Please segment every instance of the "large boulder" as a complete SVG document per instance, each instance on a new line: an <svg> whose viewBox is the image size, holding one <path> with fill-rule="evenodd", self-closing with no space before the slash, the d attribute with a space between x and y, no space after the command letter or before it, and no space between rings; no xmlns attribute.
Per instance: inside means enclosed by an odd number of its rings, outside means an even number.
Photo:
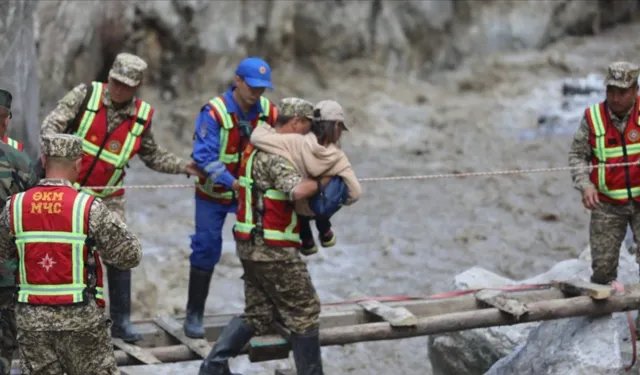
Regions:
<svg viewBox="0 0 640 375"><path fill-rule="evenodd" d="M627 322L626 314L618 313L601 317L578 317L544 322L531 331L526 342L518 346L513 352L496 363L485 375L536 375L540 374L553 375L615 375L630 374L624 370L625 363L630 359L630 354L624 352L631 347L629 326Z"/></svg>
<svg viewBox="0 0 640 375"><path fill-rule="evenodd" d="M37 72L37 65L34 23L38 2L25 0L6 0L0 2L0 52L0 87L11 92L13 96L12 109L13 117L10 121L8 134L12 137L22 141L28 154L33 157L39 154L39 120L38 111L40 99L39 94L39 84Z"/></svg>
<svg viewBox="0 0 640 375"><path fill-rule="evenodd" d="M434 375L452 375L456 374L477 375L482 375L498 360L510 354L519 345L525 342L532 330L539 326L537 322L508 326L502 326L470 330L430 336L428 341L429 355ZM546 272L531 278L518 281L503 277L492 272L478 267L474 267L456 276L454 282L454 288L458 290L512 285L535 284L547 283L553 280L560 280L578 278L589 280L591 273L590 249L586 249L578 258L560 262ZM638 283L638 266L634 257L623 244L621 251L618 280L623 283Z"/></svg>

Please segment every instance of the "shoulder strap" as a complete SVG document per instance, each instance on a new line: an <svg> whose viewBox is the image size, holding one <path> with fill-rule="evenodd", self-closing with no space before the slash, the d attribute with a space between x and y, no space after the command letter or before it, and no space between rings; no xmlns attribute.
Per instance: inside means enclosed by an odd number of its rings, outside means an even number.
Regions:
<svg viewBox="0 0 640 375"><path fill-rule="evenodd" d="M87 86L87 90L84 98L79 110L76 115L72 120L68 122L64 133L68 134L72 134L76 132L83 115L86 110L89 101L93 92L93 84L90 83L85 86Z"/></svg>

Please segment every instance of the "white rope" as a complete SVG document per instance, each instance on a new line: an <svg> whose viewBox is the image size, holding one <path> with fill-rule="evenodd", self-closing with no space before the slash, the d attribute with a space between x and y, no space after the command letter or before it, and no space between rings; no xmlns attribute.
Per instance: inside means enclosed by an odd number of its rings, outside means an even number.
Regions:
<svg viewBox="0 0 640 375"><path fill-rule="evenodd" d="M595 168L609 168L636 165L640 166L640 162L627 162L623 163L602 164L596 166L580 167L582 166L572 167L569 166L561 167L503 170L480 172L469 172L441 174L415 175L383 177L360 178L358 182L394 181L403 180L424 180L433 179L456 178L508 175L557 172L575 170L591 170ZM145 189L168 188L194 188L195 184L167 184L145 185L125 185L117 187L107 186L90 186L84 187L91 190L106 189L118 190L123 189Z"/></svg>

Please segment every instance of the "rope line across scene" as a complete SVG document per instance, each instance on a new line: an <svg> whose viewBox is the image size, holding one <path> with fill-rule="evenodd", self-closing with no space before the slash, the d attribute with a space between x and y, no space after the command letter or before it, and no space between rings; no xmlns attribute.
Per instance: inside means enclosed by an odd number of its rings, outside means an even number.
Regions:
<svg viewBox="0 0 640 375"><path fill-rule="evenodd" d="M446 174L412 175L402 176L362 178L357 181L361 182L393 181L406 180L418 180L437 179L454 178L475 177L505 175L527 174L538 173L545 173L585 169L621 167L635 165L640 165L638 162L626 162L622 163L601 164L596 166L582 167L569 167L571 166L545 168L523 169L503 170L479 172L450 173ZM134 185L112 186L88 186L84 188L95 190L98 189L145 189L168 188L193 188L195 184L156 184L154 185Z"/></svg>

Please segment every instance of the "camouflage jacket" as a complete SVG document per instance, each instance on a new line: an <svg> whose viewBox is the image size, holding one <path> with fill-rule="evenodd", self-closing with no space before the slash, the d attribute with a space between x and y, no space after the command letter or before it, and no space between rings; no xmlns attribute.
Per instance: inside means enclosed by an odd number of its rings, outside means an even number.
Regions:
<svg viewBox="0 0 640 375"><path fill-rule="evenodd" d="M99 253L103 262L121 269L129 269L135 267L140 263L142 255L141 244L135 235L129 230L127 226L107 209L100 199L96 198L90 208L89 219L88 236L96 242L95 248ZM50 330L56 331L89 329L104 323L106 318L102 308L98 307L94 300L90 300L87 304L72 306L41 306L17 304L16 311L16 320L19 328L33 331ZM11 198L9 198L5 207L0 215L0 262L16 256L16 247L10 234L9 205ZM42 179L38 185L57 186L72 186L69 181L53 179ZM96 284L95 275L90 275L88 283L92 286Z"/></svg>
<svg viewBox="0 0 640 375"><path fill-rule="evenodd" d="M56 108L44 119L40 133L41 136L49 134L61 133L65 131L69 122L73 120L80 110L83 102L87 93L87 84L80 84L74 88L59 101ZM142 136L141 147L138 154L147 167L159 172L173 174L183 173L186 166L187 162L159 146L155 141L151 128L148 128ZM111 101L108 89L107 87L103 96L102 100L107 109L107 114L108 130L112 130L119 125L126 119L136 115L136 111L133 99L129 104L117 109Z"/></svg>
<svg viewBox="0 0 640 375"><path fill-rule="evenodd" d="M4 208L7 198L12 195L26 190L31 187L37 184L37 178L35 173L33 164L25 152L19 151L4 143L0 142L0 208ZM13 287L15 283L14 274L17 265L15 260L9 260L0 264L0 288ZM1 306L7 306L12 301L2 297L0 301Z"/></svg>
<svg viewBox="0 0 640 375"><path fill-rule="evenodd" d="M587 119L583 117L579 127L574 136L569 154L569 167L590 167L592 163L593 153L592 147L589 141L589 136L591 132ZM576 189L582 192L589 187L595 187L590 180L590 170L586 169L572 169L571 174L573 185ZM625 131L631 111L630 109L622 118L616 115L609 109L608 113L614 126L622 133Z"/></svg>
<svg viewBox="0 0 640 375"><path fill-rule="evenodd" d="M291 195L292 191L301 181L302 177L293 165L284 157L260 151L257 151L254 159L252 176L253 174L256 202L256 208L253 213L256 220L256 225L257 229L262 229L262 216L258 213L264 210L263 192L269 189L275 189L285 193ZM262 236L257 235L254 241L237 241L237 254L241 259L264 262L275 261L283 261L299 259L300 257L297 249L293 247L273 247L265 245Z"/></svg>
<svg viewBox="0 0 640 375"><path fill-rule="evenodd" d="M34 171L34 165L25 152L19 151L0 141L0 208L3 208L8 197L14 194L24 191L37 184L38 180Z"/></svg>

